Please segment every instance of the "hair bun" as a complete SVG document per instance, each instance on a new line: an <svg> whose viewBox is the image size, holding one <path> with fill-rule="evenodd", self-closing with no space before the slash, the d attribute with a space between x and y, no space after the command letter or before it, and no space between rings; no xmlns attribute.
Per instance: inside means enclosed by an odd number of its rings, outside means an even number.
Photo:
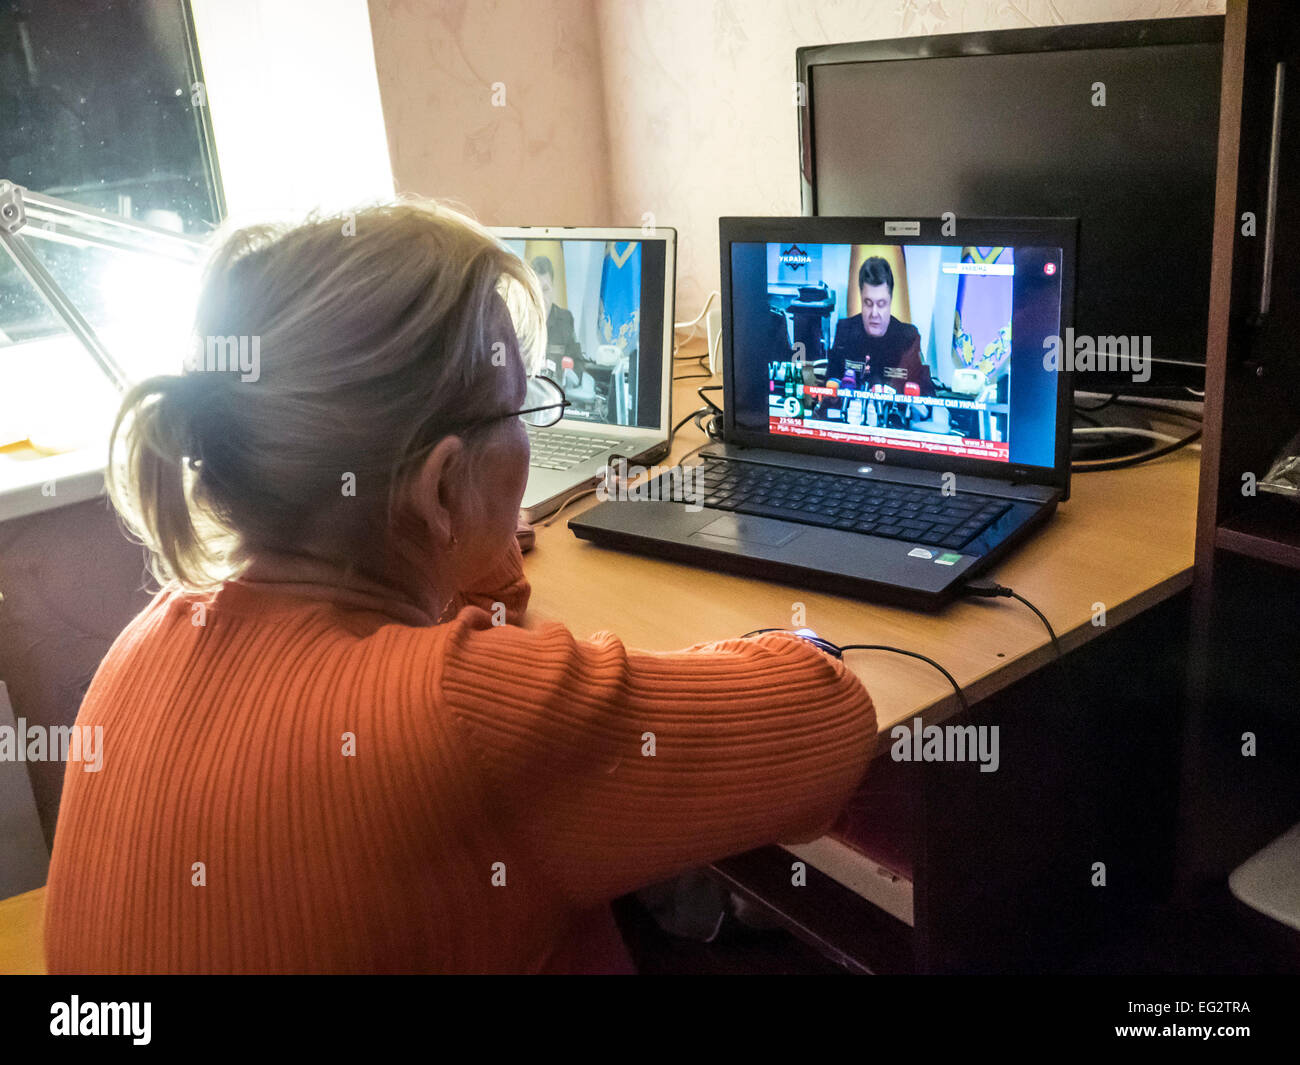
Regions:
<svg viewBox="0 0 1300 1065"><path fill-rule="evenodd" d="M184 460L191 469L197 468L201 456L195 423L211 400L210 391L204 374L197 372L188 372L159 378L162 407L160 414L160 426L178 462Z"/></svg>

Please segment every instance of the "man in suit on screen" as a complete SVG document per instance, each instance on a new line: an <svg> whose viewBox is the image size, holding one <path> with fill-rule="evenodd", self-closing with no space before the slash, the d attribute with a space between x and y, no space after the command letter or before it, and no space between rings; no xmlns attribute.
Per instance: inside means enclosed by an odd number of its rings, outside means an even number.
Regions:
<svg viewBox="0 0 1300 1065"><path fill-rule="evenodd" d="M921 396L934 396L935 390L929 371L921 356L919 331L911 324L900 321L891 314L894 283L893 273L887 261L879 256L863 260L858 276L862 308L860 314L840 319L837 324L833 345L828 357L827 377L842 380L846 371L853 370L860 387L883 384L902 394L907 383L918 384Z"/></svg>
<svg viewBox="0 0 1300 1065"><path fill-rule="evenodd" d="M555 271L551 260L545 256L536 256L530 264L539 281L544 301L547 325L547 363L553 363L553 376L564 387L573 387L582 377L587 368L581 347L577 341L574 319L571 311L556 304L554 298ZM562 362L565 357L572 359L574 379L566 383L562 378Z"/></svg>

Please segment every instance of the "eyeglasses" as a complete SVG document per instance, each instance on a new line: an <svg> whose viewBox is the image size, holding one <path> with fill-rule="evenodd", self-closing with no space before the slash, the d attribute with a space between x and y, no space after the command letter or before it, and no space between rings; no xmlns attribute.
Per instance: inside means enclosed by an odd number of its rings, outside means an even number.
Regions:
<svg viewBox="0 0 1300 1065"><path fill-rule="evenodd" d="M514 417L518 417L528 425L543 428L555 425L562 419L564 410L571 405L561 387L555 382L543 376L532 376L527 379L525 404L522 409L476 419L436 425L437 437L415 447L403 462L408 463L416 460L444 436Z"/></svg>
<svg viewBox="0 0 1300 1065"><path fill-rule="evenodd" d="M555 382L545 376L530 376L527 381L524 407L519 410L481 418L447 424L441 427L444 433L458 432L477 426L490 424L513 417L520 417L526 424L538 427L547 427L555 425L562 419L564 410L571 405L561 387Z"/></svg>
<svg viewBox="0 0 1300 1065"><path fill-rule="evenodd" d="M540 375L528 377L525 399L525 407L518 411L482 420L486 422L500 420L513 416L519 416L525 423L539 428L553 426L562 420L565 408L571 405L560 385L549 378Z"/></svg>

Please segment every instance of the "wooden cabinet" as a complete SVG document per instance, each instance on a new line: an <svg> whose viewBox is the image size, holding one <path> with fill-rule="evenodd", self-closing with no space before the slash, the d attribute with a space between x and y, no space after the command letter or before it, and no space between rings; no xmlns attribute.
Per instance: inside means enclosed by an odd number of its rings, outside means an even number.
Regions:
<svg viewBox="0 0 1300 1065"><path fill-rule="evenodd" d="M1183 750L1179 861L1180 883L1190 893L1221 890L1230 870L1300 818L1300 504L1254 488L1282 448L1300 428L1300 18L1289 0L1229 0L1226 17L1220 142L1208 335L1205 428L1198 522L1187 726Z"/></svg>

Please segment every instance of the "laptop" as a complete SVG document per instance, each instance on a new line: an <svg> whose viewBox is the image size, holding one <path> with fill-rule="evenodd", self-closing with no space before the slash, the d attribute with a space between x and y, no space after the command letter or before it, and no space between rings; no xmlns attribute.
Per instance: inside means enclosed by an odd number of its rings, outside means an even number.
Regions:
<svg viewBox="0 0 1300 1065"><path fill-rule="evenodd" d="M650 464L667 453L670 445L672 361L676 267L676 231L658 226L649 237L639 228L497 228L492 232L537 272L547 304L547 344L542 372L563 387L570 405L559 423L549 428L528 427L531 447L529 478L521 506L522 517L531 523L555 511L569 499L590 489L622 458L630 464Z"/></svg>
<svg viewBox="0 0 1300 1065"><path fill-rule="evenodd" d="M938 609L1048 519L1068 493L1071 384L1054 344L1072 324L1077 219L956 219L944 219L796 217L720 219L725 440L704 448L700 465L677 470L646 491L600 504L568 523L577 536L595 543L846 595L930 610Z"/></svg>

